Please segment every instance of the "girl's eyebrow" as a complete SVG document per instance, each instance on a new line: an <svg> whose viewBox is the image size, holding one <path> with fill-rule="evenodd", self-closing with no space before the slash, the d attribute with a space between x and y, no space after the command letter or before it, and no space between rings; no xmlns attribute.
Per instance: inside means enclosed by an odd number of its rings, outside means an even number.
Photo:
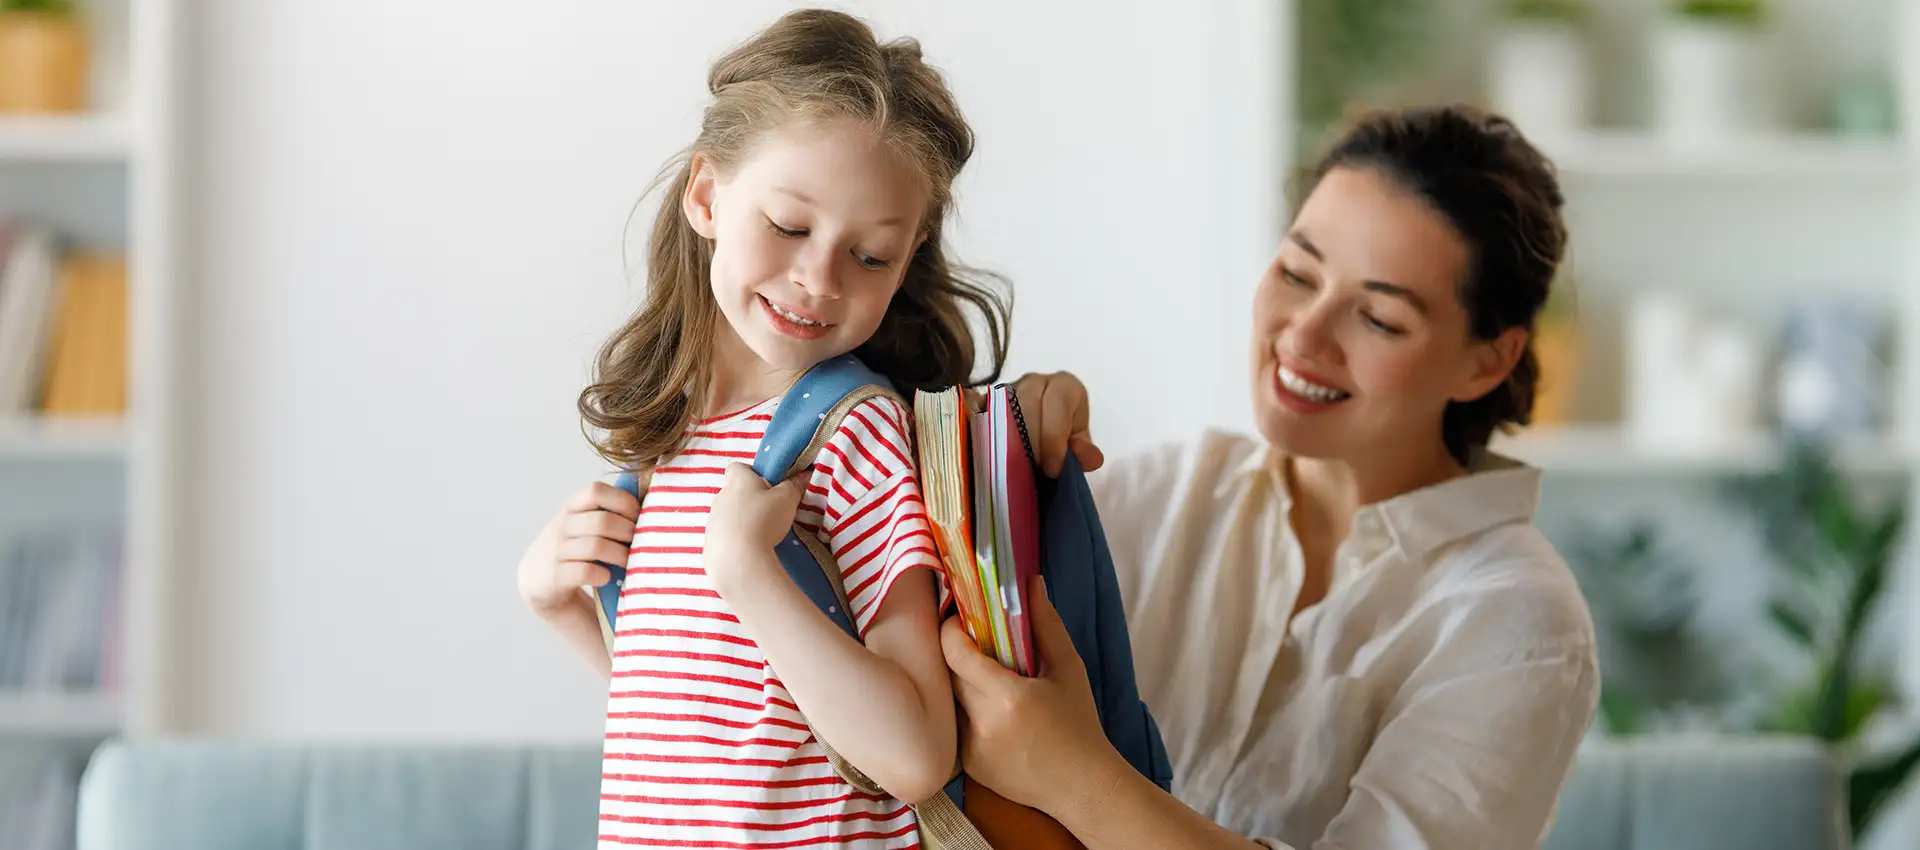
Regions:
<svg viewBox="0 0 1920 850"><path fill-rule="evenodd" d="M809 207L817 205L813 198L798 190L790 187L779 186L774 188L775 192L786 195ZM901 227L908 223L904 217L896 215L870 223L874 226L885 227Z"/></svg>

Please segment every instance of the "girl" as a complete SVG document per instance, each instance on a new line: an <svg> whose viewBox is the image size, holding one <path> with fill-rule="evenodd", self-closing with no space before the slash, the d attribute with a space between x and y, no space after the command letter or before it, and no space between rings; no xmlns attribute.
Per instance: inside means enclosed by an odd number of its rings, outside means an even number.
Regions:
<svg viewBox="0 0 1920 850"><path fill-rule="evenodd" d="M748 468L782 391L810 366L850 351L906 388L966 384L976 357L964 307L982 312L991 337L991 381L1005 358L1005 305L949 263L940 235L952 183L972 152L972 134L944 83L909 40L879 44L866 25L841 13L795 12L721 58L709 74L712 102L653 224L647 303L601 350L596 380L579 399L585 421L606 434L595 446L613 463L653 470L641 504L603 483L581 490L541 533L520 566L520 588L530 606L611 681L602 790L601 847L660 844L686 847L917 846L915 819L905 803L938 794L956 762L955 709L940 645L934 549L914 475L909 411L891 399L865 402L832 434L811 473L770 488ZM789 581L772 552L797 515L837 556L864 645L839 632ZM597 561L629 564L611 660L581 586L609 580ZM806 722L891 796L862 796L838 778Z"/></svg>

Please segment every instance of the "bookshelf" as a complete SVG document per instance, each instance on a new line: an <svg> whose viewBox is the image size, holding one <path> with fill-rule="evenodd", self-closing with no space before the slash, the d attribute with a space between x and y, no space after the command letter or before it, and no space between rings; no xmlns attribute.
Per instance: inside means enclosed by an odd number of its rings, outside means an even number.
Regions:
<svg viewBox="0 0 1920 850"><path fill-rule="evenodd" d="M0 114L0 219L10 231L9 259L27 230L43 230L53 237L51 284L43 284L40 362L22 371L34 381L29 404L0 405L0 823L41 824L47 850L70 848L71 791L93 749L111 737L148 735L166 728L166 576L172 551L178 437L174 424L178 332L176 149L177 0L83 0L77 5L92 35L88 104L81 112ZM86 296L75 295L74 259L109 259ZM0 263L0 314L13 304L15 334L26 311L4 295L21 274ZM92 321L62 316L85 299ZM57 394L88 387L86 399L55 401ZM111 340L61 351L62 340ZM0 315L0 338L9 331L9 318Z"/></svg>
<svg viewBox="0 0 1920 850"><path fill-rule="evenodd" d="M74 116L0 116L0 160L13 162L80 163L90 162L109 163L124 160L134 152L130 121L126 115L103 114Z"/></svg>

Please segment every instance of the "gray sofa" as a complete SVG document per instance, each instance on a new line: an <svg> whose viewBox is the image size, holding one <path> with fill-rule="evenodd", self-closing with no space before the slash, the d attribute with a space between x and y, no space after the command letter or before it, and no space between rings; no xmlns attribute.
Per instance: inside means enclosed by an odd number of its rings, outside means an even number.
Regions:
<svg viewBox="0 0 1920 850"><path fill-rule="evenodd" d="M310 746L199 742L114 743L97 753L83 780L79 802L78 850L581 850L594 846L599 767L597 748L586 746ZM1799 740L1675 739L1589 746L1565 790L1547 850L1841 850L1846 847L1841 774L1825 750Z"/></svg>

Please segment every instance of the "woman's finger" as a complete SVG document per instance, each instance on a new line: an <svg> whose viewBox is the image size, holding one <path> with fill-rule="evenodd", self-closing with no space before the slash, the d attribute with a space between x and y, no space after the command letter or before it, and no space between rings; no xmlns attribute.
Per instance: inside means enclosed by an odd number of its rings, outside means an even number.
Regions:
<svg viewBox="0 0 1920 850"><path fill-rule="evenodd" d="M1037 576L1030 582L1028 603L1036 644L1044 664L1041 677L1051 680L1087 681L1087 676L1084 664L1062 620L1047 594L1044 578Z"/></svg>
<svg viewBox="0 0 1920 850"><path fill-rule="evenodd" d="M1088 473L1100 469L1104 464L1104 454L1088 436L1076 436L1071 439L1071 446L1073 454L1080 462L1081 468Z"/></svg>
<svg viewBox="0 0 1920 850"><path fill-rule="evenodd" d="M1063 371L1044 376L1039 406L1043 412L1041 427L1043 446L1042 469L1050 477L1058 477L1067 453L1073 450L1084 466L1089 462L1077 449L1076 442L1085 441L1090 447L1092 442L1089 430L1090 414L1086 388L1076 377Z"/></svg>
<svg viewBox="0 0 1920 850"><path fill-rule="evenodd" d="M957 618L948 618L942 628L941 639L942 649L948 665L957 680L972 684L987 684L995 681L996 677L1017 674L1002 667L997 660L987 657L967 634Z"/></svg>

